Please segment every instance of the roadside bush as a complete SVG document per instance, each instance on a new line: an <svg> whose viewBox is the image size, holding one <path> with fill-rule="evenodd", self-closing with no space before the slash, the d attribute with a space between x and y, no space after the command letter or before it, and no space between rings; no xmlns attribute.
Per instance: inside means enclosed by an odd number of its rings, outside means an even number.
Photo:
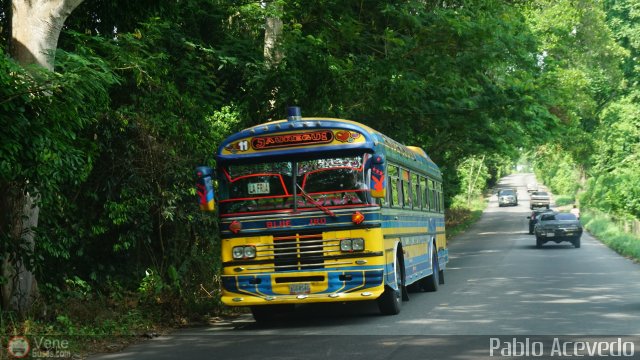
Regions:
<svg viewBox="0 0 640 360"><path fill-rule="evenodd" d="M586 211L581 214L581 220L588 231L604 243L617 252L623 255L628 256L640 262L640 238L626 232L622 229L606 214L593 211Z"/></svg>
<svg viewBox="0 0 640 360"><path fill-rule="evenodd" d="M575 200L573 196L565 195L558 195L554 197L554 201L556 206L563 206L572 204L576 201Z"/></svg>

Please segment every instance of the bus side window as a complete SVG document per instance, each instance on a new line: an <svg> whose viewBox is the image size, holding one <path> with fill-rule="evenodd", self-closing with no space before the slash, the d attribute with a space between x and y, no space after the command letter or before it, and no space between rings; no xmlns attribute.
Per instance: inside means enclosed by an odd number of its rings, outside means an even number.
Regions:
<svg viewBox="0 0 640 360"><path fill-rule="evenodd" d="M434 195L436 207L435 211L437 212L441 212L440 194L439 189L439 183L435 183L434 186Z"/></svg>
<svg viewBox="0 0 640 360"><path fill-rule="evenodd" d="M427 186L425 178L421 176L420 179L420 190L422 209L424 211L428 211L428 205Z"/></svg>
<svg viewBox="0 0 640 360"><path fill-rule="evenodd" d="M410 188L411 190L409 171L405 169L401 170L402 174L402 185L403 203L403 207L411 209L412 205L412 200L410 192Z"/></svg>
<svg viewBox="0 0 640 360"><path fill-rule="evenodd" d="M436 196L435 184L433 180L429 180L429 188L430 206L430 210L433 211L437 211L436 198L435 194Z"/></svg>
<svg viewBox="0 0 640 360"><path fill-rule="evenodd" d="M399 185L399 174L397 166L389 165L388 168L388 181L391 189L390 193L390 203L391 207L397 207L401 206L400 192Z"/></svg>
<svg viewBox="0 0 640 360"><path fill-rule="evenodd" d="M377 204L383 207L389 207L389 195L390 191L386 191L385 197L383 198L373 198L376 204ZM368 170L368 172L366 176L367 179L371 179L371 170ZM389 184L389 179L387 178L385 183ZM370 185L369 188L373 188L373 185Z"/></svg>
<svg viewBox="0 0 640 360"><path fill-rule="evenodd" d="M420 200L420 183L418 179L418 175L412 172L411 177L412 193L413 205L414 209L420 210L421 205Z"/></svg>
<svg viewBox="0 0 640 360"><path fill-rule="evenodd" d="M431 202L430 199L430 191L429 189L430 181L427 177L425 184L425 186L423 189L425 200L425 209L426 211L430 211Z"/></svg>

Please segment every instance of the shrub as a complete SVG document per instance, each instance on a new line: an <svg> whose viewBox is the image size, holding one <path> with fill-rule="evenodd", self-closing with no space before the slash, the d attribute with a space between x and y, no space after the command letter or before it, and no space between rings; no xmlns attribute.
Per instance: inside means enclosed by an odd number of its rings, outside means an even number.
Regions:
<svg viewBox="0 0 640 360"><path fill-rule="evenodd" d="M566 195L558 195L554 197L556 207L557 206L563 206L567 205L572 204L576 201L575 200L572 196Z"/></svg>
<svg viewBox="0 0 640 360"><path fill-rule="evenodd" d="M581 219L584 224L586 229L605 244L617 252L623 255L628 256L636 260L640 260L640 238L626 232L622 229L613 221L609 215L593 211L586 211L581 215Z"/></svg>

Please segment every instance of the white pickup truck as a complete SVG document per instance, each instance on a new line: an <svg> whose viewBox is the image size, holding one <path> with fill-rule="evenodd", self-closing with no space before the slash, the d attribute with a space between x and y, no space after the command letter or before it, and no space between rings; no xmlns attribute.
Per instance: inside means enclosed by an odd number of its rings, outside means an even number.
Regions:
<svg viewBox="0 0 640 360"><path fill-rule="evenodd" d="M543 191L536 191L530 194L530 207L532 210L537 207L546 207L548 210L550 206L550 197L548 193Z"/></svg>

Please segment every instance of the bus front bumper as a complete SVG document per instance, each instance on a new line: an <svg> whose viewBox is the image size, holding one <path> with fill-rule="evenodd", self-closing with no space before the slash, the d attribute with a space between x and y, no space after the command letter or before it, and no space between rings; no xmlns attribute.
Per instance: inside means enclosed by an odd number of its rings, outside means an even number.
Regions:
<svg viewBox="0 0 640 360"><path fill-rule="evenodd" d="M222 275L223 290L221 299L224 304L232 306L246 306L270 304L336 302L368 300L377 298L384 292L384 268L379 268L365 270L317 271L307 271L241 275Z"/></svg>

